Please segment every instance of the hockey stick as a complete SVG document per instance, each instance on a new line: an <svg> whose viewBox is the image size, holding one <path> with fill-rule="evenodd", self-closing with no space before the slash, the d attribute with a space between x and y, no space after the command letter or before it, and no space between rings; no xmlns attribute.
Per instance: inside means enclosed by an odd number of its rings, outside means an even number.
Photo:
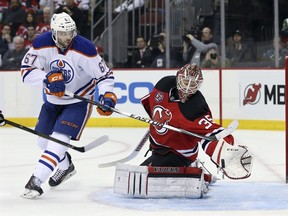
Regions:
<svg viewBox="0 0 288 216"><path fill-rule="evenodd" d="M102 168L114 166L118 163L123 163L131 160L136 157L148 139L149 137L149 130L147 130L147 131L139 143L136 147L131 154L126 157L119 160L113 161L108 163L100 164L99 163L98 167Z"/></svg>
<svg viewBox="0 0 288 216"><path fill-rule="evenodd" d="M158 126L171 130L188 135L192 136L211 141L216 141L221 139L232 133L238 126L238 121L236 120L232 121L229 126L219 133L215 135L211 136L205 136L198 134L182 129L174 127L170 125L160 123L156 121L154 121L145 117L140 116L121 111L115 108L109 107L100 103L99 102L90 100L68 91L65 91L65 94L71 97L78 99L82 101L85 101L89 103L105 109L109 109L114 112L119 114L125 116L144 122L157 126Z"/></svg>
<svg viewBox="0 0 288 216"><path fill-rule="evenodd" d="M83 153L88 151L108 141L109 139L107 135L102 136L98 138L90 143L82 147L77 147L68 143L62 141L57 139L50 136L34 130L27 127L11 121L6 119L5 118L5 122L10 125L28 132L39 136L44 138L50 140L67 147L72 149Z"/></svg>

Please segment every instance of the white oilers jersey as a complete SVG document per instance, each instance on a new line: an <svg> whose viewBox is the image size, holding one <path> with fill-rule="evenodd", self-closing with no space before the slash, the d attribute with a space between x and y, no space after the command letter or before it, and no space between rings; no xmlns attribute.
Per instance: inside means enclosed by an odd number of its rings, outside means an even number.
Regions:
<svg viewBox="0 0 288 216"><path fill-rule="evenodd" d="M44 88L43 80L46 78L46 74L53 70L53 71L58 70L62 72L64 79L66 90L87 98L90 98L94 95L96 83L99 90L99 95L108 92L113 92L114 80L113 73L106 65L103 59L97 53L95 46L88 40L83 37L77 35L73 40L69 47L62 52L54 43L51 32L47 32L35 38L33 45L23 58L21 65L21 71L22 81L27 84L35 87ZM66 96L60 98L52 95L47 94L47 99L50 103L57 104L69 104L79 102L79 100Z"/></svg>

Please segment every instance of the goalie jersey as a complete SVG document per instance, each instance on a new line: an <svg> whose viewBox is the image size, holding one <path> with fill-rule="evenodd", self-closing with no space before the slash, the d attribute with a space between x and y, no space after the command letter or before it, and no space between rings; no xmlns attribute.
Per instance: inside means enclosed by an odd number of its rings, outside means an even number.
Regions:
<svg viewBox="0 0 288 216"><path fill-rule="evenodd" d="M161 79L155 86L151 93L142 98L141 102L148 114L153 120L158 122L206 136L211 136L221 132L224 128L214 122L208 105L202 93L199 91L192 95L186 103L181 103L178 97L176 86L176 76L168 76ZM150 148L155 149L166 148L170 149L192 161L195 161L197 157L199 149L199 144L207 154L211 157L218 141L213 142L192 136L170 130L154 125L150 125ZM224 139L229 143L233 144L234 140L231 134Z"/></svg>
<svg viewBox="0 0 288 216"><path fill-rule="evenodd" d="M62 50L58 48L52 38L52 32L47 32L35 38L31 47L24 57L21 64L21 71L22 81L26 84L40 88L43 88L43 80L47 77L45 77L48 72L58 70L62 72L64 78L66 90L84 97L91 99L94 94L96 83L99 87L99 95L108 92L113 92L114 79L112 70L107 67L104 60L98 54L94 44L85 38L78 35L73 38L73 40L67 49ZM47 94L47 99L50 103L57 104L71 104L79 101L79 100L66 96L59 98Z"/></svg>

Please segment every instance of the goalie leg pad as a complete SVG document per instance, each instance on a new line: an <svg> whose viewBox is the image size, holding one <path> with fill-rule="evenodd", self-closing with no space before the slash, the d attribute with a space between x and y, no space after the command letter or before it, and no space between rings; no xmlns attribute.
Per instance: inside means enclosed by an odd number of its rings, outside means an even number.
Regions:
<svg viewBox="0 0 288 216"><path fill-rule="evenodd" d="M248 150L247 147L239 145L238 146L234 146L227 143L224 139L220 139L214 151L211 160L219 166L221 170L228 178L233 179L243 179L248 178L251 174L252 167L252 163L253 159L251 154Z"/></svg>
<svg viewBox="0 0 288 216"><path fill-rule="evenodd" d="M209 189L208 188L204 181L204 173L201 168L189 167L165 167L139 166L124 164L117 164L116 169L114 183L114 193L121 194L129 197L146 198L176 198L174 197L183 198L201 198L207 194Z"/></svg>

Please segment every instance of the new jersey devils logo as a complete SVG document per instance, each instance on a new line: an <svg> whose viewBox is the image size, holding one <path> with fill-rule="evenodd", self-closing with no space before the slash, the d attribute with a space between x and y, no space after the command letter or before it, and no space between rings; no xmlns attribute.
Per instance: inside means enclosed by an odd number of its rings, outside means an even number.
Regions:
<svg viewBox="0 0 288 216"><path fill-rule="evenodd" d="M59 60L59 59L52 62L51 62L50 66L51 70L58 70L62 72L64 79L65 83L67 83L71 82L74 77L74 70L72 66L66 61L64 60Z"/></svg>
<svg viewBox="0 0 288 216"><path fill-rule="evenodd" d="M251 84L246 87L244 91L244 96L243 105L249 104L253 105L259 102L261 95L260 89L261 87L261 83L257 84L253 83L255 84Z"/></svg>
<svg viewBox="0 0 288 216"><path fill-rule="evenodd" d="M168 123L171 119L172 118L172 114L169 110L164 108L165 107L159 106L155 106L153 112L153 120L158 122L162 124L168 124ZM162 135L166 133L167 131L167 129L160 126L153 125L155 126L156 132Z"/></svg>

